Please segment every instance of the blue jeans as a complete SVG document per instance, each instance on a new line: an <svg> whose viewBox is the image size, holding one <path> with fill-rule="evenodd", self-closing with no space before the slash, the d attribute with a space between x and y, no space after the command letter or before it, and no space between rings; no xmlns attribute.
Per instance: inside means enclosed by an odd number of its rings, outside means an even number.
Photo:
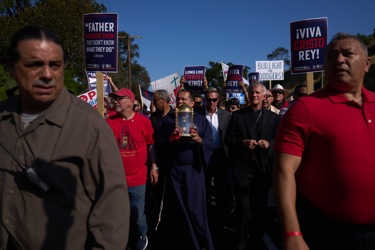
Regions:
<svg viewBox="0 0 375 250"><path fill-rule="evenodd" d="M128 187L128 191L130 203L131 212L130 213L130 231L134 231L141 236L146 236L147 234L147 225L146 216L144 211L145 205L145 198L146 184L132 187Z"/></svg>

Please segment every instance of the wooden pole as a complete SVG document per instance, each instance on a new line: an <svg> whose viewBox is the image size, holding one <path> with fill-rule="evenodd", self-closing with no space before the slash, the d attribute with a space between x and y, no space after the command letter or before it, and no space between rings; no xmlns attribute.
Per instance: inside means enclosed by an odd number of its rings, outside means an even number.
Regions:
<svg viewBox="0 0 375 250"><path fill-rule="evenodd" d="M101 72L96 72L96 81L97 99L97 109L103 118L104 118L104 86L103 73Z"/></svg>
<svg viewBox="0 0 375 250"><path fill-rule="evenodd" d="M313 72L307 72L306 76L307 88L307 94L310 94L314 92L314 79Z"/></svg>

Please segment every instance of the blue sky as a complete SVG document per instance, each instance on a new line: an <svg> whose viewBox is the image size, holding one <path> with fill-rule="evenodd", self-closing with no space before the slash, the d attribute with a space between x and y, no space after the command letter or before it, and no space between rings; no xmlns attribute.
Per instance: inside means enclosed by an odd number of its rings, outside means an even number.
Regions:
<svg viewBox="0 0 375 250"><path fill-rule="evenodd" d="M119 31L125 31L132 36L143 36L133 42L139 45L140 57L137 61L149 71L151 82L175 73L182 75L184 66L199 65L209 66L209 61L220 62L220 61L249 66L252 72L255 68L255 61L267 60L267 55L280 46L290 50L289 26L290 22L313 18L328 17L328 40L337 32L370 35L375 27L375 0L317 0L313 1L281 0L252 1L248 0L191 0L187 1L173 0L100 0L107 8L109 13L119 13Z"/></svg>

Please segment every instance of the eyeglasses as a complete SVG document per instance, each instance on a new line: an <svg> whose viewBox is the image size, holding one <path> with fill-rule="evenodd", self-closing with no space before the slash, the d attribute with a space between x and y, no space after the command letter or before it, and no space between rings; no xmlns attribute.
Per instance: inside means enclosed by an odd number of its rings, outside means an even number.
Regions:
<svg viewBox="0 0 375 250"><path fill-rule="evenodd" d="M119 101L125 99L129 99L130 101L130 98L129 97L125 97L115 96L112 98L116 101Z"/></svg>
<svg viewBox="0 0 375 250"><path fill-rule="evenodd" d="M271 95L265 95L266 99L270 98L271 97L273 96Z"/></svg>
<svg viewBox="0 0 375 250"><path fill-rule="evenodd" d="M206 98L206 101L209 102L217 102L218 100L218 98L211 98L213 99L209 98Z"/></svg>

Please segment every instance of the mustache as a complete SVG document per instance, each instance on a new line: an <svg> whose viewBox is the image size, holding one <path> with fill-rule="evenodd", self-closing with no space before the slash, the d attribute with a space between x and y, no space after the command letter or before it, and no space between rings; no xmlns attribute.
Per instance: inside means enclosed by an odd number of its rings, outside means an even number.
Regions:
<svg viewBox="0 0 375 250"><path fill-rule="evenodd" d="M54 80L44 81L38 80L34 82L33 85L35 87L54 87L56 86L56 82Z"/></svg>

